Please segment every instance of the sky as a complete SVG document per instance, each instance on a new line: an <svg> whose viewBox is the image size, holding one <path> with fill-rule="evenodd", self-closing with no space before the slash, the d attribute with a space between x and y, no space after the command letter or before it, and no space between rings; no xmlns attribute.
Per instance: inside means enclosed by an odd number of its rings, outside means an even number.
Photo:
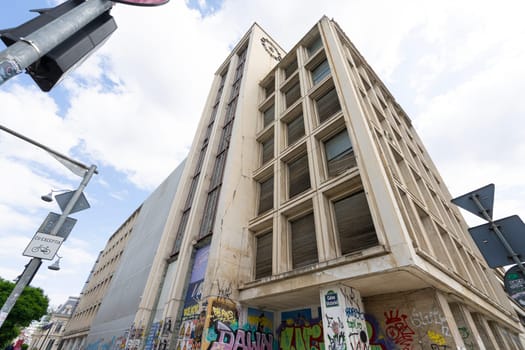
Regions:
<svg viewBox="0 0 525 350"><path fill-rule="evenodd" d="M522 19L525 5L521 0L509 0L496 6L493 1L347 0L249 0L172 0L165 6L147 8L118 4L111 11L119 27L104 45L49 93L41 92L25 73L0 86L0 124L36 140L87 165L97 165L99 173L92 178L85 191L92 208L71 215L79 221L58 253L62 258L60 272L46 269L53 261L45 261L31 284L43 288L55 307L80 293L99 252L113 233L184 158L189 149L215 72L233 47L255 21L286 50L290 50L323 15L335 19L385 84L409 116L454 197L491 183L496 185L494 219L517 214L524 218L525 103L521 100L525 87L525 23ZM10 280L16 279L29 259L21 254L49 211L61 213L56 203L41 202L40 196L54 189L75 189L81 180L42 150L0 131L0 277ZM13 27L33 17L29 9L50 7L58 2L49 0L0 0L0 28ZM484 223L466 212L465 217L471 226Z"/></svg>

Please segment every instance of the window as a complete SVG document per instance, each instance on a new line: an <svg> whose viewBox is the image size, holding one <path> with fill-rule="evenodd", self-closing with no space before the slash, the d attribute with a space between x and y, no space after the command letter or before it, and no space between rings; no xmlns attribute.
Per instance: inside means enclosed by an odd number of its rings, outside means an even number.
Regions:
<svg viewBox="0 0 525 350"><path fill-rule="evenodd" d="M320 36L317 36L316 39L311 42L307 47L308 55L311 56L321 48L323 44Z"/></svg>
<svg viewBox="0 0 525 350"><path fill-rule="evenodd" d="M330 73L330 68L327 60L325 59L311 71L313 84L315 85L319 82Z"/></svg>
<svg viewBox="0 0 525 350"><path fill-rule="evenodd" d="M303 115L301 114L287 124L287 141L288 145L292 145L293 144L303 136L304 136L305 132L304 127L304 122Z"/></svg>
<svg viewBox="0 0 525 350"><path fill-rule="evenodd" d="M272 232L268 232L263 234L256 237L256 248L255 271L255 279L258 279L272 275L272 240L273 236Z"/></svg>
<svg viewBox="0 0 525 350"><path fill-rule="evenodd" d="M377 245L378 241L366 198L365 193L362 191L334 202L334 208L336 221L341 247L341 253L345 255Z"/></svg>
<svg viewBox="0 0 525 350"><path fill-rule="evenodd" d="M272 177L260 183L259 203L258 214L263 213L273 208L274 178Z"/></svg>
<svg viewBox="0 0 525 350"><path fill-rule="evenodd" d="M345 170L357 166L352 145L348 136L347 130L345 129L326 141L324 143L325 148L328 172L328 176L331 177L336 176Z"/></svg>
<svg viewBox="0 0 525 350"><path fill-rule="evenodd" d="M315 226L313 213L311 213L298 219L290 222L292 250L292 265L294 269L313 264L318 263L318 256L315 232Z"/></svg>
<svg viewBox="0 0 525 350"><path fill-rule="evenodd" d="M274 121L275 117L275 110L274 105L273 105L263 112L263 126L265 127L272 123Z"/></svg>
<svg viewBox="0 0 525 350"><path fill-rule="evenodd" d="M332 88L330 91L316 100L316 105L319 121L321 123L327 120L333 115L341 110L341 109L335 88Z"/></svg>
<svg viewBox="0 0 525 350"><path fill-rule="evenodd" d="M271 137L268 139L262 142L262 164L266 163L274 157L274 139L272 134Z"/></svg>
<svg viewBox="0 0 525 350"><path fill-rule="evenodd" d="M308 166L308 158L306 153L299 158L289 163L288 162L289 182L289 199L301 193L310 188L310 180Z"/></svg>
<svg viewBox="0 0 525 350"><path fill-rule="evenodd" d="M275 81L272 77L272 79L265 87L265 96L268 97L275 91Z"/></svg>
<svg viewBox="0 0 525 350"><path fill-rule="evenodd" d="M297 60L295 57L292 62L284 69L285 73L285 79L287 79L296 71L298 67Z"/></svg>
<svg viewBox="0 0 525 350"><path fill-rule="evenodd" d="M290 107L293 103L294 103L301 97L300 86L299 81L297 81L289 89L285 92L285 96L286 108Z"/></svg>

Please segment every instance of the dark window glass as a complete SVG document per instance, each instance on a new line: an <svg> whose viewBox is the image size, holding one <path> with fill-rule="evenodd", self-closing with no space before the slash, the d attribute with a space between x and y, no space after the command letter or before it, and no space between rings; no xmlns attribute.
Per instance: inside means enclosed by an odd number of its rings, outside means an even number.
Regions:
<svg viewBox="0 0 525 350"><path fill-rule="evenodd" d="M291 198L298 194L299 194L310 188L310 180L308 166L308 158L306 154L288 164L289 178L289 198Z"/></svg>
<svg viewBox="0 0 525 350"><path fill-rule="evenodd" d="M317 246L315 232L315 226L313 213L311 213L290 223L291 230L292 252L292 259L293 269L313 264L318 262Z"/></svg>
<svg viewBox="0 0 525 350"><path fill-rule="evenodd" d="M185 209L186 209L190 208L195 194L196 187L198 183L199 178L199 174L197 174L197 175L193 177L188 194L184 208Z"/></svg>
<svg viewBox="0 0 525 350"><path fill-rule="evenodd" d="M258 279L272 275L272 231L264 234L257 236L256 257L255 266L255 278Z"/></svg>
<svg viewBox="0 0 525 350"><path fill-rule="evenodd" d="M287 139L288 145L292 145L293 144L303 136L304 136L305 132L304 127L304 122L303 115L301 114L287 124Z"/></svg>
<svg viewBox="0 0 525 350"><path fill-rule="evenodd" d="M341 110L341 109L335 88L334 88L318 99L316 100L316 104L319 120L320 123L324 122L333 115Z"/></svg>
<svg viewBox="0 0 525 350"><path fill-rule="evenodd" d="M268 97L275 91L275 81L276 80L272 79L265 88L265 96Z"/></svg>
<svg viewBox="0 0 525 350"><path fill-rule="evenodd" d="M319 82L330 73L330 68L327 60L326 59L322 62L312 70L312 77L313 83L314 85L318 83Z"/></svg>
<svg viewBox="0 0 525 350"><path fill-rule="evenodd" d="M262 153L263 151L262 158L262 164L264 164L270 160L273 159L274 153L274 139L272 134L272 137L262 143Z"/></svg>
<svg viewBox="0 0 525 350"><path fill-rule="evenodd" d="M259 206L258 210L258 214L263 213L273 208L273 199L274 181L273 177L272 177L260 183Z"/></svg>
<svg viewBox="0 0 525 350"><path fill-rule="evenodd" d="M218 155L217 155L212 173L210 184L210 188L214 188L220 184L221 184L223 176L224 169L226 161L227 152L223 150L223 152Z"/></svg>
<svg viewBox="0 0 525 350"><path fill-rule="evenodd" d="M340 241L342 254L347 254L368 248L377 245L378 241L366 197L364 192L360 192L334 202L335 214Z"/></svg>
<svg viewBox="0 0 525 350"><path fill-rule="evenodd" d="M220 192L220 188L216 188L211 191L208 194L205 206L204 211L203 217L199 234L199 238L205 237L207 235L212 233L212 229L215 216L215 210L217 205L219 192Z"/></svg>
<svg viewBox="0 0 525 350"><path fill-rule="evenodd" d="M268 126L269 125L274 121L275 117L275 109L273 104L271 107L264 111L263 116L263 121L264 127Z"/></svg>
<svg viewBox="0 0 525 350"><path fill-rule="evenodd" d="M294 103L301 97L300 86L299 82L296 82L290 89L285 92L286 107L288 108L289 107Z"/></svg>
<svg viewBox="0 0 525 350"><path fill-rule="evenodd" d="M315 40L311 42L309 46L307 47L308 55L311 56L321 48L323 44L320 36L318 36Z"/></svg>
<svg viewBox="0 0 525 350"><path fill-rule="evenodd" d="M348 136L347 130L343 130L325 142L325 149L327 162L328 174L330 177L338 175L345 170L356 166L356 161L352 145Z"/></svg>
<svg viewBox="0 0 525 350"><path fill-rule="evenodd" d="M191 208L185 211L182 216L179 225L177 232L174 248L172 252L172 254L174 254L179 252L184 233L187 225Z"/></svg>
<svg viewBox="0 0 525 350"><path fill-rule="evenodd" d="M296 71L298 66L297 61L295 58L294 59L285 69L285 78L287 79Z"/></svg>

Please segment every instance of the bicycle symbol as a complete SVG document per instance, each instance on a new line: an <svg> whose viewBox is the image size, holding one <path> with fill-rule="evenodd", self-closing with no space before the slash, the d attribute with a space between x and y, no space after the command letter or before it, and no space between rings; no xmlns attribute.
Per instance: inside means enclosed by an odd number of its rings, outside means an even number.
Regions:
<svg viewBox="0 0 525 350"><path fill-rule="evenodd" d="M41 252L46 255L50 253L52 251L49 248L49 246L39 245L40 246L36 246L31 249L32 252Z"/></svg>

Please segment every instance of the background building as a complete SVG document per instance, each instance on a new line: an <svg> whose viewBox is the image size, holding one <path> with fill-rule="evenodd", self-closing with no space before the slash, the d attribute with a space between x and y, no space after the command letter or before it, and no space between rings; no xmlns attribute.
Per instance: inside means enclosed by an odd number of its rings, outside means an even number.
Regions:
<svg viewBox="0 0 525 350"><path fill-rule="evenodd" d="M56 350L60 348L60 345L64 335L65 326L71 318L79 301L79 297L69 297L65 304L59 306L56 310L52 312L47 322L43 324L33 333L29 349L48 350Z"/></svg>
<svg viewBox="0 0 525 350"><path fill-rule="evenodd" d="M181 174L184 168L184 161L178 168L174 170L158 188L146 199L128 227L130 232L127 243L122 251L118 253L120 261L115 267L104 295L99 301L99 306L93 317L86 340L81 348L85 349L106 348L117 349L124 347L129 340L137 334L142 334L148 319L141 322L135 322L135 317L140 311L141 300L151 287L147 282L148 276L158 268L152 264L154 257L160 248L159 243L164 230L168 213L178 187ZM107 252L111 254L111 247Z"/></svg>
<svg viewBox="0 0 525 350"><path fill-rule="evenodd" d="M451 196L405 112L336 23L324 17L287 54L255 23L217 71L191 150L180 173L167 219L150 216L146 225L160 224L162 235L140 240L141 248L148 251L146 268L138 264L139 250L126 250L125 255L135 257L118 271L126 276L110 285L114 295L103 300L109 311L96 317L90 350L101 346L94 339L112 339L101 329L122 330L128 349L230 349L245 348L297 350L330 349L444 349L453 348L484 349L523 349L518 337L522 330L515 310L494 271L489 268L468 233L466 224L457 209L450 204ZM130 281L133 269L142 271L140 278ZM125 324L133 319L133 326L124 334ZM128 306L124 318L117 312Z"/></svg>
<svg viewBox="0 0 525 350"><path fill-rule="evenodd" d="M65 327L61 349L75 350L83 348L90 328L110 285L115 271L121 263L121 259L128 242L137 217L142 209L139 207L111 236L103 249L100 253L84 286L78 305L73 315Z"/></svg>

